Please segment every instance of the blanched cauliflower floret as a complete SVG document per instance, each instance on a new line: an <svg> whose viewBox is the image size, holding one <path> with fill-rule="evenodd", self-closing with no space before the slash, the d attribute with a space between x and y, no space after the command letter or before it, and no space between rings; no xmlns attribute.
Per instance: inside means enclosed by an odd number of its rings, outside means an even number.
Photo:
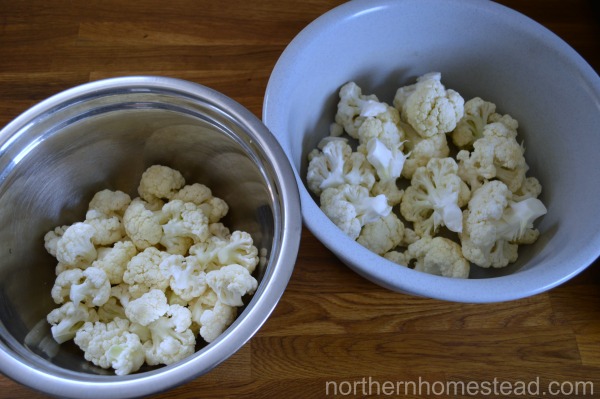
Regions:
<svg viewBox="0 0 600 399"><path fill-rule="evenodd" d="M78 303L82 302L88 306L100 306L107 302L110 296L111 290L111 286L107 275L102 269L95 267L87 267L83 272L79 282L71 284L69 297L73 302Z"/></svg>
<svg viewBox="0 0 600 399"><path fill-rule="evenodd" d="M180 305L170 305L168 310L165 315L160 317L148 325L152 339L143 344L143 348L145 352L147 364L152 365L164 364L168 365L183 359L193 354L195 349L195 338L194 333L190 330L191 322L191 313L189 309Z"/></svg>
<svg viewBox="0 0 600 399"><path fill-rule="evenodd" d="M56 257L57 245L58 242L63 235L66 230L69 226L67 224L62 226L58 226L52 230L48 231L44 236L44 240L45 248L50 255Z"/></svg>
<svg viewBox="0 0 600 399"><path fill-rule="evenodd" d="M86 322L76 335L74 341L84 352L85 359L102 368L114 368L117 375L126 375L138 370L144 362L145 358L145 354L139 336L129 331L130 324L128 320L118 318L108 323L96 322Z"/></svg>
<svg viewBox="0 0 600 399"><path fill-rule="evenodd" d="M213 308L202 312L200 319L200 335L205 341L209 343L213 341L226 330L227 327L232 324L236 317L237 311L235 307L227 305L220 301L217 301Z"/></svg>
<svg viewBox="0 0 600 399"><path fill-rule="evenodd" d="M155 288L164 291L169 285L169 281L164 278L160 270L160 264L169 254L154 247L150 247L136 255L128 262L127 267L124 273L123 278L124 283L129 284L129 291L132 296L136 298L149 291Z"/></svg>
<svg viewBox="0 0 600 399"><path fill-rule="evenodd" d="M165 293L162 291L157 289L152 289L140 297L129 302L125 307L125 313L128 319L143 326L147 326L152 322L165 315L169 309L169 305Z"/></svg>
<svg viewBox="0 0 600 399"><path fill-rule="evenodd" d="M496 178L505 183L511 191L516 192L522 185L528 168L524 156L524 148L516 141L517 131L498 121L485 126L482 137L473 143L473 152L462 150L455 156L459 162L459 175L473 190L478 188L486 181Z"/></svg>
<svg viewBox="0 0 600 399"><path fill-rule="evenodd" d="M123 275L126 269L128 263L138 252L134 244L130 241L120 241L115 243L112 247L102 247L97 249L97 259L92 264L92 266L102 269L107 275L111 284L114 285L121 284Z"/></svg>
<svg viewBox="0 0 600 399"><path fill-rule="evenodd" d="M205 242L194 245L190 249L190 255L194 256L206 271L214 270L227 265L235 263L245 267L251 273L254 271L259 261L258 250L253 244L253 239L249 233L242 231L235 231L225 238L213 236Z"/></svg>
<svg viewBox="0 0 600 399"><path fill-rule="evenodd" d="M161 262L160 268L164 278L168 280L171 290L184 301L189 301L202 295L206 289L206 273L204 270L205 265L202 264L196 256L170 255Z"/></svg>
<svg viewBox="0 0 600 399"><path fill-rule="evenodd" d="M208 218L198 206L190 202L184 202L180 200L172 200L165 204L162 209L162 213L168 221L162 225L163 232L163 236L160 243L167 248L167 252L179 254L185 254L192 244L204 241L209 238L210 234L208 225L209 221Z"/></svg>
<svg viewBox="0 0 600 399"><path fill-rule="evenodd" d="M117 216L122 217L124 213L131 201L131 197L127 194L119 190L115 191L106 189L98 192L94 195L88 206L88 211L93 210L103 214L108 217Z"/></svg>
<svg viewBox="0 0 600 399"><path fill-rule="evenodd" d="M386 197L382 194L372 198L365 187L345 184L336 187L329 188L323 191L320 197L321 208L326 215L346 234L354 240L358 237L363 226L368 223L375 222L378 218L387 216L391 211L391 206L388 205Z"/></svg>
<svg viewBox="0 0 600 399"><path fill-rule="evenodd" d="M453 158L432 158L425 167L419 167L412 177L411 184L405 191L400 207L401 214L407 220L413 222L415 230L419 236L432 235L438 230L439 226L445 226L450 230L456 232L462 231L462 214L461 207L465 206L469 200L470 192L467 186L457 174L458 167Z"/></svg>
<svg viewBox="0 0 600 399"><path fill-rule="evenodd" d="M159 200L171 199L179 189L181 189L185 184L185 179L179 171L163 165L152 165L143 172L138 188L138 192L141 198L150 203L153 203Z"/></svg>
<svg viewBox="0 0 600 399"><path fill-rule="evenodd" d="M445 88L441 81L441 73L433 72L420 76L415 84L398 88L393 103L400 112L402 118L407 122L423 137L430 137L437 134L451 132L464 114L464 99L454 90Z"/></svg>
<svg viewBox="0 0 600 399"><path fill-rule="evenodd" d="M74 267L86 267L96 259L97 253L95 246L92 240L97 230L91 225L81 222L77 222L67 228L60 239L56 243L56 257L59 262Z"/></svg>
<svg viewBox="0 0 600 399"><path fill-rule="evenodd" d="M540 232L533 228L533 222L548 211L540 200L530 197L517 202L512 200L512 193L505 184L500 181L496 180L485 183L473 193L467 208L463 213L463 231L460 235L463 254L467 259L481 267L503 267L517 260L518 244L529 244L535 242Z"/></svg>
<svg viewBox="0 0 600 399"><path fill-rule="evenodd" d="M54 340L60 344L65 342L74 338L77 331L86 321L93 321L97 316L95 311L91 308L80 303L67 302L61 306L51 311L47 316L47 320L51 326L51 332Z"/></svg>
<svg viewBox="0 0 600 399"><path fill-rule="evenodd" d="M143 250L159 243L163 235L163 230L162 226L165 217L162 212L149 209L148 203L136 197L130 204L124 214L123 221L124 227L127 235L139 250Z"/></svg>
<svg viewBox="0 0 600 399"><path fill-rule="evenodd" d="M336 123L342 126L348 135L354 138L358 139L358 129L362 124L366 118L375 117L380 114L387 112L387 105L380 102L375 95L363 95L360 87L354 82L348 82L340 88L339 94L340 100L337 107L337 112L335 116Z"/></svg>
<svg viewBox="0 0 600 399"><path fill-rule="evenodd" d="M415 260L414 265L415 270L440 276L458 278L468 278L470 270L470 265L463 255L459 244L449 239L442 237L430 237L426 236L408 246L405 256L407 261Z"/></svg>
<svg viewBox="0 0 600 399"><path fill-rule="evenodd" d="M380 255L386 253L397 246L402 242L404 234L404 226L401 220L394 213L390 212L387 216L381 218L374 222L369 223L364 226L357 240L357 242L366 248Z"/></svg>
<svg viewBox="0 0 600 399"><path fill-rule="evenodd" d="M206 283L217 294L219 301L230 306L243 306L242 296L254 293L258 285L257 281L249 272L245 267L235 264L230 264L219 269L210 271L206 275Z"/></svg>
<svg viewBox="0 0 600 399"><path fill-rule="evenodd" d="M316 195L320 195L324 189L338 186L345 183L365 186L366 188L370 189L375 181L374 171L368 162L364 154L352 151L352 149L345 139L339 138L326 140L321 150L317 149L313 150L308 156L309 162L307 174L307 181L309 189Z"/></svg>
<svg viewBox="0 0 600 399"><path fill-rule="evenodd" d="M430 137L424 138L419 135L413 128L406 124L403 125L407 140L404 144L405 151L409 154L404 164L402 171L402 176L408 179L411 179L416 169L422 166L426 166L430 159L435 158L444 158L449 156L450 151L445 133L436 134Z"/></svg>
<svg viewBox="0 0 600 399"><path fill-rule="evenodd" d="M478 96L467 101L464 105L464 114L461 120L457 123L456 128L451 132L452 141L457 147L462 148L471 147L474 142L483 136L484 127L491 122L492 115L495 115L496 105L493 103L485 101Z"/></svg>

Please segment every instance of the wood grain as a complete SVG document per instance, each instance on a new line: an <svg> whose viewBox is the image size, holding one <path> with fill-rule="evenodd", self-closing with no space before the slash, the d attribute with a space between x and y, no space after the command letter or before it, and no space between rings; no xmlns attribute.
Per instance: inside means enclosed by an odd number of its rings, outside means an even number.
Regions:
<svg viewBox="0 0 600 399"><path fill-rule="evenodd" d="M175 389L152 397L156 399L214 397L249 398L300 398L325 397L332 382L343 388L349 382L372 391L357 391L359 397L381 392L382 382L441 382L537 381L544 390L553 382L589 381L593 384L595 398L600 395L600 261L569 282L549 292L514 302L480 305L458 304L392 293L359 277L338 261L311 233L304 229L297 264L288 287L269 320L243 348L210 373ZM87 1L0 0L0 127L32 105L57 92L85 82L113 76L147 74L178 77L207 85L239 101L259 117L261 113L263 96L270 73L283 49L304 26L343 0L310 0L298 2L288 0L232 1L183 0L130 2L121 0ZM600 68L600 12L596 0L501 0L503 4L520 11L549 28L577 50L598 72ZM0 376L0 398L38 399L47 397ZM412 391L402 397L418 397Z"/></svg>

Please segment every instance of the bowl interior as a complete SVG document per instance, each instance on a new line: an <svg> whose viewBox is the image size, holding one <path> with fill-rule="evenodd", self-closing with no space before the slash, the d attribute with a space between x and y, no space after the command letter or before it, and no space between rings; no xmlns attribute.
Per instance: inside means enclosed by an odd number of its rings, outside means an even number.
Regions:
<svg viewBox="0 0 600 399"><path fill-rule="evenodd" d="M282 144L295 169L301 192L304 222L319 239L354 270L377 283L395 290L446 299L470 301L490 301L516 298L540 292L569 278L590 264L599 255L600 235L597 225L600 214L595 199L600 193L600 162L596 153L600 145L600 84L598 76L580 56L557 36L525 16L493 2L429 0L358 0L344 4L319 18L299 34L283 53L274 70L267 88L262 118ZM478 96L497 105L498 112L509 114L519 121L519 133L526 146L526 158L530 168L528 175L537 176L543 186L541 198L549 210L538 225L542 235L535 245L521 247L519 260L512 266L500 270L473 268L472 277L479 280L460 281L426 276L372 256L359 245L344 237L319 209L317 203L306 188L307 155L327 133L335 114L339 88L348 81L354 81L363 88L363 94L375 94L390 105L397 88L414 82L416 77L431 71L440 71L446 87L457 90L466 100Z"/></svg>
<svg viewBox="0 0 600 399"><path fill-rule="evenodd" d="M72 342L57 346L53 344L45 317L56 306L49 295L55 279L56 260L45 251L43 235L56 226L84 220L88 202L96 192L104 189L121 190L135 197L142 172L149 166L155 164L166 165L181 171L188 183L203 183L212 189L214 195L223 198L230 206L230 212L223 221L229 228L245 230L253 236L257 248L275 252L280 206L273 195L276 184L265 154L251 136L233 118L209 103L182 101L179 96L164 93L131 91L119 93L93 93L87 98L49 110L30 121L12 135L12 140L4 145L0 159L0 250L3 254L0 269L0 325L4 342L30 361L42 362L44 358L54 365L76 372L101 374L106 372L85 361L81 353ZM269 265L267 261L260 265L255 273L260 285Z"/></svg>

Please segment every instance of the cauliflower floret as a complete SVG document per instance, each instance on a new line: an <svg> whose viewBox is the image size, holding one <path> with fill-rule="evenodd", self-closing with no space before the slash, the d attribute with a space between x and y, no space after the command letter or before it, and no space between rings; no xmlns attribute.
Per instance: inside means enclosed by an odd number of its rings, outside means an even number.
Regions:
<svg viewBox="0 0 600 399"><path fill-rule="evenodd" d="M165 315L169 308L166 296L163 291L157 289L153 289L138 298L129 302L125 308L125 313L128 319L143 326L147 326L159 318Z"/></svg>
<svg viewBox="0 0 600 399"><path fill-rule="evenodd" d="M150 203L156 202L158 200L171 199L179 189L181 189L185 184L185 179L179 171L163 165L152 165L143 172L138 188L138 192L141 198Z"/></svg>
<svg viewBox="0 0 600 399"><path fill-rule="evenodd" d="M106 303L97 308L98 321L104 322L108 322L112 321L116 318L120 318L123 319L127 318L124 307L121 304L118 298L112 295L112 288L111 291L111 295Z"/></svg>
<svg viewBox="0 0 600 399"><path fill-rule="evenodd" d="M90 202L88 207L88 211L93 210L103 214L108 217L117 216L122 217L124 213L131 201L131 197L127 194L119 190L115 191L105 189L96 193Z"/></svg>
<svg viewBox="0 0 600 399"><path fill-rule="evenodd" d="M387 216L391 212L391 208L388 204L386 197L382 194L372 198L365 187L353 185L344 184L337 187L329 188L323 191L320 197L321 208L326 215L346 234L356 241L363 226L368 223L376 221L378 218Z"/></svg>
<svg viewBox="0 0 600 399"><path fill-rule="evenodd" d="M352 137L358 139L358 130L366 118L373 117L386 112L388 107L386 104L380 102L375 95L363 95L360 87L354 82L348 82L340 88L339 94L340 100L337 107L337 112L335 116L335 122L343 127L346 132Z"/></svg>
<svg viewBox="0 0 600 399"><path fill-rule="evenodd" d="M94 227L95 231L94 235L92 237L93 244L97 246L106 246L111 245L121 240L125 235L125 230L120 217L118 216L108 216L94 209L87 211L84 223L88 224Z"/></svg>
<svg viewBox="0 0 600 399"><path fill-rule="evenodd" d="M371 196L376 197L379 195L384 195L386 198L389 206L393 207L397 205L401 202L404 191L398 187L397 181L391 181L383 182L377 181L373 186L370 192Z"/></svg>
<svg viewBox="0 0 600 399"><path fill-rule="evenodd" d="M213 341L221 334L225 331L228 326L232 324L236 317L237 311L235 307L226 304L220 301L217 301L213 308L203 311L200 320L200 335L205 341L209 343Z"/></svg>
<svg viewBox="0 0 600 399"><path fill-rule="evenodd" d="M474 142L483 136L484 127L491 122L491 118L495 113L497 106L493 103L485 101L478 96L467 101L464 105L464 116L457 124L451 135L453 142L457 147L462 148L471 147Z"/></svg>
<svg viewBox="0 0 600 399"><path fill-rule="evenodd" d="M459 236L461 241L463 256L475 264L482 267L504 267L517 260L518 244L529 244L535 242L540 232L533 228L533 222L548 211L540 200L530 197L517 202L512 199L512 193L505 184L500 181L496 180L485 183L473 193L467 208L463 213L463 231Z"/></svg>
<svg viewBox="0 0 600 399"><path fill-rule="evenodd" d="M230 264L219 269L210 271L206 275L206 283L212 290L216 292L219 300L223 303L230 306L243 306L242 296L254 293L258 285L257 281L249 272L245 267L237 264Z"/></svg>
<svg viewBox="0 0 600 399"><path fill-rule="evenodd" d="M97 230L91 225L81 222L77 222L67 228L60 239L56 243L56 257L59 262L72 267L85 267L89 265L96 259L97 253L96 249L92 240Z"/></svg>
<svg viewBox="0 0 600 399"><path fill-rule="evenodd" d="M433 235L440 226L445 226L450 230L456 232L462 231L462 213L461 208L467 204L470 194L469 189L457 174L458 167L453 158L433 158L428 162L426 167L419 167L412 176L411 184L405 191L400 207L401 215L407 220L413 222L415 230L419 236Z"/></svg>
<svg viewBox="0 0 600 399"><path fill-rule="evenodd" d="M130 325L129 321L118 318L108 323L96 322L86 322L76 335L74 341L84 352L85 359L102 368L114 368L117 375L125 375L137 371L143 365L145 358L145 354L139 336L129 331Z"/></svg>
<svg viewBox="0 0 600 399"><path fill-rule="evenodd" d="M497 178L506 184L513 193L522 186L528 168L524 156L524 148L516 140L517 131L498 121L485 126L482 137L473 143L473 151L460 150L456 157L459 162L459 176L474 190L481 186L485 181Z"/></svg>
<svg viewBox="0 0 600 399"><path fill-rule="evenodd" d="M47 315L47 320L50 325L51 323L51 332L54 340L60 344L65 342L74 338L77 331L86 321L94 321L97 317L96 312L91 308L79 303L67 302L60 307L53 310Z"/></svg>
<svg viewBox="0 0 600 399"><path fill-rule="evenodd" d="M405 149L409 154L404 164L402 171L402 176L410 180L418 167L426 166L430 159L435 158L444 158L449 156L450 150L447 141L446 133L437 134L427 138L420 137L414 129L407 124L404 124L403 127L406 134L407 140L404 144Z"/></svg>
<svg viewBox="0 0 600 399"><path fill-rule="evenodd" d="M402 142L392 147L386 146L383 142L376 138L369 140L361 150L366 150L366 157L368 161L376 170L379 183L386 183L391 182L395 183L397 179L401 176L404 165L407 157L402 150Z"/></svg>
<svg viewBox="0 0 600 399"><path fill-rule="evenodd" d="M128 263L138 252L132 241L120 241L115 243L112 247L102 247L97 250L97 259L92 264L92 266L102 269L107 275L111 284L114 285L121 284L123 275L126 269Z"/></svg>
<svg viewBox="0 0 600 399"><path fill-rule="evenodd" d="M470 270L470 265L463 255L459 244L449 239L442 237L431 237L427 236L422 238L410 245L405 253L405 261L415 260L415 270L427 273L446 277L461 278L468 278Z"/></svg>
<svg viewBox="0 0 600 399"><path fill-rule="evenodd" d="M164 278L160 270L160 264L169 254L154 247L150 247L136 255L129 261L123 276L123 281L129 285L129 291L132 296L137 298L154 288L164 291L169 285L169 281Z"/></svg>
<svg viewBox="0 0 600 399"><path fill-rule="evenodd" d="M64 224L63 226L58 226L52 230L46 233L44 237L45 248L50 255L56 257L57 244L60 239L69 226Z"/></svg>
<svg viewBox="0 0 600 399"><path fill-rule="evenodd" d="M400 112L402 118L408 123L423 137L430 137L437 134L451 132L464 114L464 99L454 90L445 88L441 81L441 73L433 72L420 76L415 84L399 88L392 103Z"/></svg>
<svg viewBox="0 0 600 399"><path fill-rule="evenodd" d="M374 139L378 139L389 148L397 147L404 140L404 133L400 125L400 121L401 119L398 110L391 106L386 105L386 111L380 113L375 116L365 118L359 127L357 133L360 144L365 144Z"/></svg>
<svg viewBox="0 0 600 399"><path fill-rule="evenodd" d="M168 310L165 315L160 317L148 325L152 339L143 344L143 348L145 352L147 364L152 365L164 364L168 365L183 359L193 354L195 349L195 337L190 328L191 324L191 311L185 307L178 305L170 305Z"/></svg>
<svg viewBox="0 0 600 399"><path fill-rule="evenodd" d="M226 238L222 238L215 236L211 237L207 242L194 245L190 249L190 254L197 258L198 262L203 265L205 270L213 270L233 263L241 265L247 269L249 273L253 273L259 261L258 250L253 244L252 236L248 233L243 231L235 231Z"/></svg>
<svg viewBox="0 0 600 399"><path fill-rule="evenodd" d="M381 218L374 222L369 223L364 226L357 240L357 242L366 248L380 255L386 253L400 244L402 241L404 233L404 226L401 220L392 211L386 216Z"/></svg>
<svg viewBox="0 0 600 399"><path fill-rule="evenodd" d="M189 202L184 202L180 200L172 200L164 205L162 209L162 214L169 220L162 226L163 232L163 236L159 243L165 246L168 253L185 254L191 245L195 243L202 242L208 239L210 235L208 224L209 220L202 210L196 204Z"/></svg>
<svg viewBox="0 0 600 399"><path fill-rule="evenodd" d="M190 202L196 205L204 212L210 223L216 223L224 217L229 212L229 206L223 199L213 196L212 191L206 186L199 183L185 186L174 195L170 200L180 200L184 202Z"/></svg>
<svg viewBox="0 0 600 399"><path fill-rule="evenodd" d="M352 149L345 139L339 138L326 140L326 144L322 145L322 150L316 149L311 152L308 157L309 161L307 176L307 181L309 189L316 195L320 195L323 190L330 187L336 187L344 183L364 186L369 189L372 187L375 181L374 170L367 161L365 155L361 153L352 151Z"/></svg>
<svg viewBox="0 0 600 399"><path fill-rule="evenodd" d="M207 310L213 309L218 300L217 294L209 286L206 291L200 296L189 302L189 308L191 312L192 322L199 326L202 314Z"/></svg>
<svg viewBox="0 0 600 399"><path fill-rule="evenodd" d="M111 290L111 286L107 275L102 269L95 267L88 267L83 271L80 279L76 282L74 281L70 288L70 298L73 302L78 303L82 302L88 306L101 306L107 302L110 296Z"/></svg>
<svg viewBox="0 0 600 399"><path fill-rule="evenodd" d="M542 191L542 187L538 179L534 177L530 176L525 178L521 187L517 191L513 192L513 200L520 201L529 198L538 198Z"/></svg>
<svg viewBox="0 0 600 399"><path fill-rule="evenodd" d="M127 235L139 250L143 250L159 243L163 235L162 225L165 217L160 211L154 211L148 208L148 203L136 197L130 204L124 214L123 221L124 227Z"/></svg>
<svg viewBox="0 0 600 399"><path fill-rule="evenodd" d="M61 304L71 297L72 287L83 283L87 279L82 269L74 268L76 269L69 269L65 270L58 275L51 290L51 296L56 304ZM77 303L80 301L74 301ZM109 289L110 291L110 284Z"/></svg>
<svg viewBox="0 0 600 399"><path fill-rule="evenodd" d="M167 279L173 292L186 302L202 295L206 289L206 274L203 269L204 267L196 256L191 256L185 257L181 255L171 255L163 260L160 265L161 271L165 279Z"/></svg>

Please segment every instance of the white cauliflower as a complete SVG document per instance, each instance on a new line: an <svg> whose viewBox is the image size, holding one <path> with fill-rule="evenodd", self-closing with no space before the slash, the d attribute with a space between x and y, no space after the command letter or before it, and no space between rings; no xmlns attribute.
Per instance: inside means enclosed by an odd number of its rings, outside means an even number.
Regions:
<svg viewBox="0 0 600 399"><path fill-rule="evenodd" d="M357 242L366 248L380 255L383 255L402 243L404 232L404 226L401 220L391 211L388 215L365 225L357 239Z"/></svg>
<svg viewBox="0 0 600 399"><path fill-rule="evenodd" d="M143 250L159 243L163 235L163 230L162 226L165 218L161 211L156 211L149 209L149 204L142 199L136 198L130 204L124 214L123 219L124 227L127 235L139 250Z"/></svg>
<svg viewBox="0 0 600 399"><path fill-rule="evenodd" d="M184 202L191 202L198 206L205 214L211 224L219 222L229 211L229 206L223 199L213 196L211 189L203 184L195 183L194 184L185 186L174 195L170 200L180 200Z"/></svg>
<svg viewBox="0 0 600 399"><path fill-rule="evenodd" d="M131 197L127 194L119 190L115 191L106 189L98 192L94 195L88 206L88 211L96 211L105 215L108 217L117 216L122 217L124 213L131 201Z"/></svg>
<svg viewBox="0 0 600 399"><path fill-rule="evenodd" d="M165 204L162 209L162 213L167 220L162 226L163 234L160 243L166 247L167 252L178 254L185 254L191 245L195 243L202 242L208 239L210 235L208 223L209 219L199 207L193 203L180 200L172 200Z"/></svg>
<svg viewBox="0 0 600 399"><path fill-rule="evenodd" d="M359 127L357 133L360 145L364 145L373 139L378 139L389 148L393 148L399 146L404 139L404 133L400 124L401 119L398 110L391 106L386 105L386 111L380 113L375 116L365 118Z"/></svg>
<svg viewBox="0 0 600 399"><path fill-rule="evenodd" d="M206 281L206 273L204 270L204 266L197 257L193 256L174 255L170 255L161 262L160 267L161 272L164 278L168 280L171 290L184 301L190 301L195 298L201 296L207 288Z"/></svg>
<svg viewBox="0 0 600 399"><path fill-rule="evenodd" d="M371 196L376 197L383 194L386 198L389 206L393 207L397 205L401 202L404 190L399 188L398 183L395 179L391 181L382 182L380 181L376 182L371 189L370 194Z"/></svg>
<svg viewBox="0 0 600 399"><path fill-rule="evenodd" d="M440 276L458 278L468 278L470 270L470 265L463 255L459 244L447 238L425 236L409 246L404 255L407 263L414 260L414 269L418 271Z"/></svg>
<svg viewBox="0 0 600 399"><path fill-rule="evenodd" d="M139 297L129 302L125 307L125 314L130 321L139 324L143 326L147 326L159 318L165 315L169 308L166 296L164 292L158 289L153 289Z"/></svg>
<svg viewBox="0 0 600 399"><path fill-rule="evenodd" d="M456 157L459 162L459 176L474 190L481 186L484 182L495 178L500 180L506 184L513 193L522 186L528 168L524 156L524 148L516 141L517 131L502 122L494 122L486 125L483 131L483 137L473 143L473 151L461 150Z"/></svg>
<svg viewBox="0 0 600 399"><path fill-rule="evenodd" d="M58 226L51 230L46 233L44 237L45 248L50 255L56 257L57 245L58 242L63 235L66 230L69 226L67 224L62 226Z"/></svg>
<svg viewBox="0 0 600 399"><path fill-rule="evenodd" d="M118 298L112 295L113 292L111 288L111 295L106 303L97 308L98 321L104 322L108 322L112 321L116 318L126 319L127 318L124 307L121 304Z"/></svg>
<svg viewBox="0 0 600 399"><path fill-rule="evenodd" d="M368 162L364 154L357 152L353 152L352 149L345 139L340 138L332 139L326 141L321 150L315 148L308 156L309 161L307 175L307 182L309 189L315 194L319 196L324 189L332 187L336 187L344 183L364 186L369 189L372 187L375 181L374 171Z"/></svg>
<svg viewBox="0 0 600 399"><path fill-rule="evenodd" d="M408 123L423 137L430 137L442 133L447 133L453 130L458 122L464 115L464 99L454 90L445 88L441 81L441 74L437 72L432 72L419 77L415 84L398 88L392 104L400 111L402 118Z"/></svg>
<svg viewBox="0 0 600 399"><path fill-rule="evenodd" d="M97 246L106 246L111 245L121 240L125 235L125 230L120 216L109 216L94 209L87 211L84 223L88 224L94 227L95 231L94 235L92 237L93 244Z"/></svg>
<svg viewBox="0 0 600 399"><path fill-rule="evenodd" d="M129 291L133 297L137 298L143 294L153 289L158 289L164 291L169 285L169 281L164 278L160 270L160 264L169 254L154 247L150 247L136 255L128 262L127 267L124 273L123 278L124 283L129 284Z"/></svg>
<svg viewBox="0 0 600 399"><path fill-rule="evenodd" d="M163 165L152 165L143 172L138 188L138 192L141 198L150 203L154 203L159 200L171 199L176 193L180 189L185 185L185 179L179 171Z"/></svg>
<svg viewBox="0 0 600 399"><path fill-rule="evenodd" d="M413 222L415 230L419 236L432 235L436 232L440 226L445 226L450 230L456 232L462 231L462 213L461 208L467 204L470 194L469 189L457 174L458 167L454 159L449 158L434 158L429 161L426 167L418 167L411 180L411 184L405 191L400 207L401 215L407 220Z"/></svg>
<svg viewBox="0 0 600 399"><path fill-rule="evenodd" d="M230 306L242 306L243 302L242 297L246 295L250 295L254 293L257 287L257 281L249 272L245 267L237 264L230 264L219 269L210 271L206 275L206 284L217 294L219 301Z"/></svg>
<svg viewBox="0 0 600 399"><path fill-rule="evenodd" d="M387 111L388 106L380 102L375 95L363 95L360 87L354 82L348 82L340 88L339 95L340 99L337 106L337 112L335 116L336 123L342 126L348 135L354 138L358 139L358 130L366 118L375 117Z"/></svg>
<svg viewBox="0 0 600 399"><path fill-rule="evenodd" d="M195 334L190 330L191 322L191 313L189 309L180 305L170 305L168 310L165 315L160 317L148 325L150 331L151 339L143 344L147 364L152 365L164 364L166 365L174 363L187 357L193 354L195 350Z"/></svg>
<svg viewBox="0 0 600 399"><path fill-rule="evenodd" d="M97 253L95 246L92 240L97 230L91 225L81 222L77 222L68 227L58 241L56 241L56 257L59 262L74 267L85 267L89 265L96 259Z"/></svg>
<svg viewBox="0 0 600 399"><path fill-rule="evenodd" d="M460 148L470 148L475 141L483 136L484 127L491 122L497 106L493 103L485 101L478 96L467 101L464 105L464 114L461 120L457 123L456 127L451 133L452 140L455 145Z"/></svg>
<svg viewBox="0 0 600 399"><path fill-rule="evenodd" d="M450 151L445 133L441 133L425 138L421 137L414 129L407 124L404 124L403 127L406 134L407 140L404 144L405 151L409 154L407 159L405 160L402 172L403 177L410 180L418 167L426 166L430 159L435 158L444 158L449 156Z"/></svg>
<svg viewBox="0 0 600 399"><path fill-rule="evenodd" d="M188 308L190 309L192 321L196 326L200 326L200 322L202 314L207 310L214 308L218 300L217 294L209 286L206 291L200 296L189 302Z"/></svg>
<svg viewBox="0 0 600 399"><path fill-rule="evenodd" d="M200 320L200 335L205 341L209 343L213 341L226 330L226 328L232 324L236 317L237 311L235 307L226 304L220 301L217 301L213 308L203 311Z"/></svg>
<svg viewBox="0 0 600 399"><path fill-rule="evenodd" d="M365 144L366 156L367 160L376 170L379 183L385 184L389 182L395 183L397 179L401 176L404 165L407 157L402 150L402 143L391 147L386 146L383 142L376 138L374 138Z"/></svg>
<svg viewBox="0 0 600 399"><path fill-rule="evenodd" d="M363 226L368 223L376 221L378 218L387 216L391 212L391 208L388 204L386 197L382 194L372 198L365 187L345 184L336 187L329 188L323 191L320 197L320 206L323 211L342 231L353 239L357 239Z"/></svg>
<svg viewBox="0 0 600 399"><path fill-rule="evenodd" d="M106 303L110 297L111 287L108 277L102 269L95 267L88 267L83 271L79 280L75 281L71 284L69 296L72 301L76 303L83 303L89 306L100 306Z"/></svg>
<svg viewBox="0 0 600 399"><path fill-rule="evenodd" d="M65 342L74 338L77 331L86 321L94 321L97 317L96 312L91 308L80 303L66 302L62 306L51 311L47 316L47 320L51 327L51 332L55 341L60 344Z"/></svg>
<svg viewBox="0 0 600 399"><path fill-rule="evenodd" d="M539 199L530 197L519 201L513 201L511 192L503 182L496 180L485 183L473 193L467 208L463 213L463 231L460 235L463 255L468 260L481 267L504 267L517 260L518 254L518 244L530 244L536 241L539 231L533 227L534 220L547 213L545 206Z"/></svg>
<svg viewBox="0 0 600 399"><path fill-rule="evenodd" d="M130 321L118 318L108 323L96 322L86 322L80 330L75 335L74 341L84 352L85 359L102 368L114 368L117 375L125 375L138 370L143 365L145 358L145 354L139 336L129 331L130 325Z"/></svg>
<svg viewBox="0 0 600 399"><path fill-rule="evenodd" d="M120 241L115 243L112 247L102 247L97 249L97 259L92 264L92 266L102 269L107 275L112 286L113 285L121 284L123 281L123 275L127 267L128 262L138 253L137 249L132 241Z"/></svg>
<svg viewBox="0 0 600 399"><path fill-rule="evenodd" d="M190 248L190 255L196 257L199 263L203 265L205 270L214 270L233 263L241 265L247 269L249 273L253 273L259 261L258 250L253 244L253 239L249 233L242 231L236 230L226 238L222 238L217 236L213 236L205 242L196 244Z"/></svg>

